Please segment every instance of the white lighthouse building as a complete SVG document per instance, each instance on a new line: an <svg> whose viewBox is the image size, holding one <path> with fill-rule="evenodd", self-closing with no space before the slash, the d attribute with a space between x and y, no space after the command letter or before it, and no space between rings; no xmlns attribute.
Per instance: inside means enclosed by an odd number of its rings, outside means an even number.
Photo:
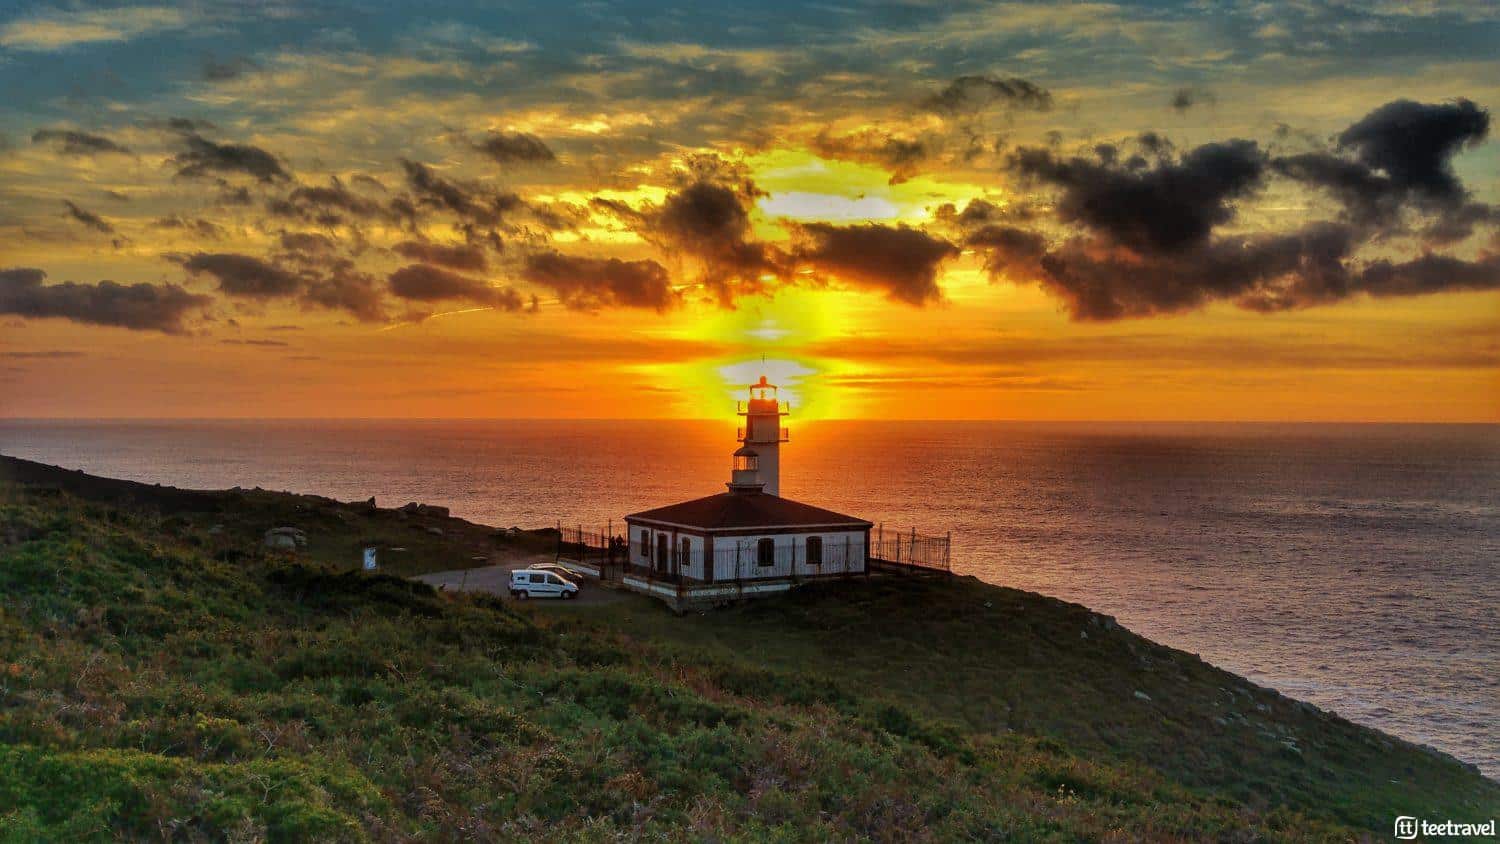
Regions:
<svg viewBox="0 0 1500 844"><path fill-rule="evenodd" d="M779 445L789 440L789 430L782 425L782 418L787 412L787 405L779 399L777 386L769 383L763 374L757 383L750 386L748 401L739 402L738 412L746 422L738 431L738 438L758 459L758 474L765 493L779 496Z"/></svg>
<svg viewBox="0 0 1500 844"><path fill-rule="evenodd" d="M788 406L777 397L777 388L763 376L749 387L749 399L739 403L738 411L746 423L738 432L739 447L734 453L726 492L634 513L624 518L628 528L628 564L625 585L672 601L707 600L780 591L790 588L798 580L865 573L867 568L871 522L780 496L779 491L780 445L789 441L788 430L781 425Z"/></svg>

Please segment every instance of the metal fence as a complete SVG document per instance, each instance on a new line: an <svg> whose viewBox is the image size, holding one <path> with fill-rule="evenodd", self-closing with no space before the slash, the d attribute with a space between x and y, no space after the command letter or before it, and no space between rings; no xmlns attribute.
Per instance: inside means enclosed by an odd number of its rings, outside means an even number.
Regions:
<svg viewBox="0 0 1500 844"><path fill-rule="evenodd" d="M701 544L686 549L679 543L669 543L663 548L615 533L612 523L595 532L581 526L558 526L557 556L596 566L604 579L618 579L627 573L657 581L674 583L707 581L706 568L712 567L714 582L782 578L799 579L869 573L869 563L899 571L920 570L951 572L951 535L933 536L918 534L914 529L904 532L885 530L883 525L870 533L868 547L858 537L822 538L810 543L805 536L791 536L764 544L761 537L742 538L722 537L716 540L711 560L705 560Z"/></svg>
<svg viewBox="0 0 1500 844"><path fill-rule="evenodd" d="M871 535L869 555L873 561L893 565L951 572L951 533L943 536L928 536L919 534L913 529L907 532L887 532L881 524Z"/></svg>

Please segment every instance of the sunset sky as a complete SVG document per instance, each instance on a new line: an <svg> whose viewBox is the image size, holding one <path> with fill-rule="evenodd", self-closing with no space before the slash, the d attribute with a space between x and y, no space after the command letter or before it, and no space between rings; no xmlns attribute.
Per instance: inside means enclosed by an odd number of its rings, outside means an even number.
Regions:
<svg viewBox="0 0 1500 844"><path fill-rule="evenodd" d="M0 417L723 417L740 386L766 370L804 418L1188 419L1500 421L1500 148L1490 114L1500 103L1500 6L1490 2L1051 4L886 3L582 4L394 4L384 13L335 0L153 5L5 3L0 27Z"/></svg>

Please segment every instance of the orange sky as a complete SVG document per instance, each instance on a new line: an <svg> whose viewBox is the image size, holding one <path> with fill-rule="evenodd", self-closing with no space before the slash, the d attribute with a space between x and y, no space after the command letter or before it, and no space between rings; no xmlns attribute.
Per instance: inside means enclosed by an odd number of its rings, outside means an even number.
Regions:
<svg viewBox="0 0 1500 844"><path fill-rule="evenodd" d="M1443 152L1428 182L1402 187L1400 169L1351 129L1402 98L1435 110L1500 102L1500 65L1481 51L1412 49L1381 70L1337 42L1319 65L1279 52L1275 34L1214 34L1189 6L1149 20L1110 5L1111 30L1065 6L1036 14L1031 32L969 12L871 28L843 47L798 52L797 39L767 36L741 44L635 36L575 45L542 20L503 35L480 18L409 33L393 20L340 42L329 21L247 23L243 61L215 73L199 58L152 62L161 43L212 38L227 22L169 15L37 13L0 21L0 77L28 97L0 122L0 272L45 271L41 292L17 273L0 284L0 415L12 417L706 417L727 415L743 384L766 370L802 418L1500 421L1500 284L1493 281L1500 212L1453 241L1422 233L1500 197L1500 156L1484 122ZM1309 177L1288 177L1286 163L1302 153L1366 165L1400 211L1359 235L1341 260L1352 286L1267 313L1247 305L1259 293L1292 291L1309 264L1226 294L1193 257L1243 241L1245 250L1310 225L1350 226L1357 208ZM1193 211L1223 214L1187 248L1132 242L1131 221L1068 208L1091 184L1017 162L1021 151L1084 162L1123 184L1193 165L1196 148L1232 139L1253 140L1256 177ZM1184 305L1151 298L1141 313L1088 317L1078 287L1043 260L994 270L992 246L952 215L986 206L1007 226L1043 237L1049 255L1115 261L1120 279L1156 260L1194 268L1169 284L1208 290ZM1420 292L1360 290L1368 267L1438 254L1475 268L1476 282L1449 271ZM865 262L867 245L836 252L835 236L868 228L933 246L934 288L913 292L923 269L898 272L904 252ZM97 286L106 280L201 298L163 323L133 327ZM733 190L749 228L726 235L672 218L674 206L700 184ZM198 256L246 256L283 290L247 292ZM338 214L321 216L299 190L342 189ZM73 94L40 80L48 61L76 66ZM1414 13L1392 20L1419 47L1435 22ZM472 252L471 264L415 256L413 244ZM400 285L398 270L420 265L430 272L418 293ZM1118 162L1149 145L1145 132L1171 140L1136 166ZM537 262L550 254L571 263L549 275ZM464 193L445 194L405 161ZM299 253L298 234L327 241ZM55 286L76 283L83 305Z"/></svg>

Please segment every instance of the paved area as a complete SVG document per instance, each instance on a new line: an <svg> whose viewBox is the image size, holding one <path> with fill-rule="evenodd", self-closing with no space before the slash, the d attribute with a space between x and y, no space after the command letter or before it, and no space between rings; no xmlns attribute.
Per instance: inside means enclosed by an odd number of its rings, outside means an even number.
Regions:
<svg viewBox="0 0 1500 844"><path fill-rule="evenodd" d="M419 575L411 578L448 591L476 591L497 594L507 601L516 600L509 595L509 574L514 569L541 562L551 563L555 561L551 555L540 555L531 560L523 559L496 565ZM626 599L627 595L619 590L602 587L596 578L580 575L570 578L580 585L579 597L572 600L533 598L527 603L541 606L553 604L580 605L598 605L617 602Z"/></svg>

